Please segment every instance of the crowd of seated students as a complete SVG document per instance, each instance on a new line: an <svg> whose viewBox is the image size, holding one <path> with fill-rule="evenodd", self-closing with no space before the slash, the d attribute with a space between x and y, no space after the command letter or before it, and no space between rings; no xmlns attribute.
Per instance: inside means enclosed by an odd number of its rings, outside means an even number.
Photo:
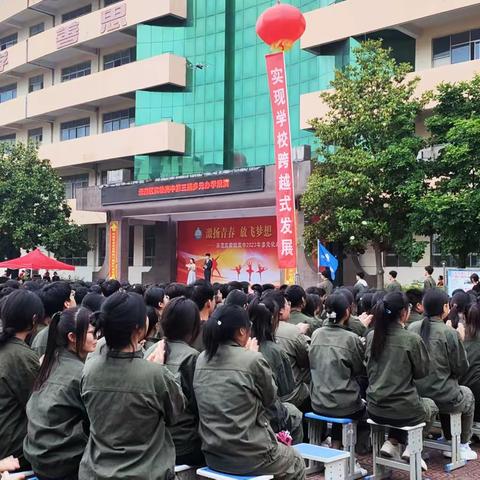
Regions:
<svg viewBox="0 0 480 480"><path fill-rule="evenodd" d="M475 292L455 291L451 298L441 289L394 291L389 292L343 287L334 288L327 273L318 287L251 285L244 281L212 285L200 279L190 285L179 284L131 285L112 280L94 283L32 280L26 282L0 279L0 473L33 470L39 480L140 479L173 480L175 465L208 466L221 472L243 475L270 475L279 480L302 480L305 476L305 462L291 445L308 440L303 414L311 411L324 416L356 420L359 431L367 431L366 419L400 428L426 422L425 435L439 413L445 442L451 440L449 414L460 413L462 426L460 456L467 461L478 458L470 443L474 421L480 421L480 307ZM403 431L391 429L380 453L387 457L409 459L410 452ZM343 448L341 427L334 423L330 433L325 426L324 441L334 448ZM356 473L367 474L357 461Z"/></svg>

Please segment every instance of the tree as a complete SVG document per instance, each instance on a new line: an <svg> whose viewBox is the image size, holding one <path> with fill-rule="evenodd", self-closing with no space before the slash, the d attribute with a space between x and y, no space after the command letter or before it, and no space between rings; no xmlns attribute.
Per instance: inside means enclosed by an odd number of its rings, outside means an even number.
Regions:
<svg viewBox="0 0 480 480"><path fill-rule="evenodd" d="M417 204L412 219L417 226L418 233L429 235L438 234L441 250L456 257L459 267L466 268L469 252L480 252L480 89L480 76L476 76L472 81L453 84L446 83L439 86L434 96L436 104L430 117L425 122L431 134L430 145L443 145L438 158L426 164L426 174L431 180L426 183L426 193Z"/></svg>
<svg viewBox="0 0 480 480"><path fill-rule="evenodd" d="M0 254L3 258L11 258L19 253L20 248L30 250L40 245L60 256L68 255L88 246L83 228L74 224L70 219L71 211L65 200L64 186L60 178L50 165L49 161L38 158L37 148L31 143L27 145L19 143L12 145L0 142L0 231L1 235Z"/></svg>
<svg viewBox="0 0 480 480"><path fill-rule="evenodd" d="M332 86L334 90L321 93L321 97L328 107L328 113L322 118L310 121L320 145L319 153L322 160L315 166L302 201L308 223L305 229L306 249L314 250L317 239L327 243L334 242L348 253L361 254L371 245L375 252L377 287L383 287L383 271L382 252L391 251L415 261L422 257L426 242L416 242L410 221L413 199L419 198L423 190L423 166L415 159L424 141L415 134L415 121L426 102L426 98L417 98L414 92L419 79L406 79L411 67L407 64L398 64L391 56L391 51L383 48L381 42L368 40L355 50L355 63L336 73Z"/></svg>

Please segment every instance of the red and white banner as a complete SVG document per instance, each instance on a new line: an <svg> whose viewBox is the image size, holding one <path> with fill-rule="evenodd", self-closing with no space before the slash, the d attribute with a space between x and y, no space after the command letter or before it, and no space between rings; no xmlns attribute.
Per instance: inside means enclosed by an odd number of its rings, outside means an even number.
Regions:
<svg viewBox="0 0 480 480"><path fill-rule="evenodd" d="M270 96L273 116L276 174L276 210L277 228L278 262L280 268L296 269L296 229L294 183L292 157L287 84L284 56L283 52L266 55L266 62Z"/></svg>

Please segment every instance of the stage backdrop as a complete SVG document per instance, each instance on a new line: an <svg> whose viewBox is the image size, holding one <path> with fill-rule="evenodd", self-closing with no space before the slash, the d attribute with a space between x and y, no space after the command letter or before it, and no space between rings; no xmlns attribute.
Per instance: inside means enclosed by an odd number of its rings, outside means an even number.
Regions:
<svg viewBox="0 0 480 480"><path fill-rule="evenodd" d="M186 265L190 257L194 257L197 267L197 279L203 278L203 268L205 253L210 253L213 261L212 277L210 281L224 283L234 280L247 281L251 283L271 283L278 285L280 281L280 273L277 256L276 217L259 217L255 218L210 220L178 222L177 263L177 281L186 283L187 277Z"/></svg>

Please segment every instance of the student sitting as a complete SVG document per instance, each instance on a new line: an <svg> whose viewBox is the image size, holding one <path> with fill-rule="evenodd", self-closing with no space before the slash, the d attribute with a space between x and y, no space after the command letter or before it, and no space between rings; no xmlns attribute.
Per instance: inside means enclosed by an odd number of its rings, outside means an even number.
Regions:
<svg viewBox="0 0 480 480"><path fill-rule="evenodd" d="M144 359L140 344L148 329L145 304L142 297L135 293L116 292L107 298L97 319L97 327L104 335L107 347L106 353L92 357L85 365L81 382L81 394L90 422L90 435L80 464L79 480L134 479L169 480L174 478L175 450L171 435L167 428L175 423L184 409L184 398L180 388L167 368ZM159 342L155 355L155 361L163 364L163 342Z"/></svg>
<svg viewBox="0 0 480 480"><path fill-rule="evenodd" d="M38 374L40 366L38 356L25 342L26 337L33 331L35 322L43 320L44 310L42 303L36 294L26 290L16 290L3 300L0 314L2 329L0 336L0 459L13 455L19 458L21 467L28 466L23 457L23 443L27 429L27 417L25 408L32 391L34 382Z"/></svg>
<svg viewBox="0 0 480 480"><path fill-rule="evenodd" d="M279 323L275 333L276 342L287 356L294 376L295 388L293 392L289 395L282 397L282 400L293 404L303 412L311 410L309 390L308 385L310 382L310 369L308 356L309 346L309 340L296 326L289 323L290 311L290 305L283 293L277 290L268 290L262 294L262 301L270 300L274 302L278 305L278 313Z"/></svg>
<svg viewBox="0 0 480 480"><path fill-rule="evenodd" d="M167 304L163 312L161 322L166 344L164 364L175 377L177 381L181 386L186 400L186 407L184 413L180 414L175 423L168 428L172 436L176 452L176 465L202 466L206 464L201 448L201 442L198 433L198 412L193 387L193 380L195 368L199 352L191 347L191 343L197 338L200 327L200 317L198 308L194 302L182 296L175 298ZM155 350L156 344L146 352L146 359Z"/></svg>
<svg viewBox="0 0 480 480"><path fill-rule="evenodd" d="M430 360L429 375L416 381L417 387L420 395L431 399L435 402L441 414L441 418L444 435L447 440L451 440L449 417L449 413L461 413L462 424L460 455L463 460L473 460L477 458L477 454L470 448L469 443L471 438L475 404L475 400L471 390L467 387L459 385L458 379L468 372L468 359L460 336L464 332L463 325L459 324L457 331L443 323L449 312L449 302L448 295L440 289L433 288L426 291L423 301L425 317L422 322L415 322L408 328L421 336L429 352Z"/></svg>
<svg viewBox="0 0 480 480"><path fill-rule="evenodd" d="M460 384L470 388L475 398L475 405L474 422L480 422L480 304L474 303L468 310L465 320L465 339L464 343L469 363L468 371L460 378Z"/></svg>
<svg viewBox="0 0 480 480"><path fill-rule="evenodd" d="M408 321L409 309L409 299L401 292L388 293L373 309L375 329L367 335L366 361L369 385L367 392L367 408L371 419L378 423L401 427L413 426L426 421L425 433L427 433L438 411L434 401L428 398L421 398L413 380L419 380L428 376L429 366L429 356L425 345L418 335L404 328ZM391 429L387 440L380 449L383 456L399 458L401 451L400 443L405 444L407 439L403 431ZM408 446L403 453L403 458L408 460L410 454ZM426 471L426 465L422 460L422 466Z"/></svg>
<svg viewBox="0 0 480 480"><path fill-rule="evenodd" d="M219 306L206 324L204 330L205 350L198 359L194 379L194 389L199 411L200 421L199 431L207 464L214 470L237 475L272 475L276 478L284 480L305 480L305 467L303 459L295 450L278 442L269 422L267 410L275 400L277 394L271 371L265 358L259 353L255 340L250 339L251 327L247 312L237 305Z"/></svg>
<svg viewBox="0 0 480 480"><path fill-rule="evenodd" d="M272 418L271 425L276 433L285 430L289 431L294 443L301 443L303 439L302 414L293 404L281 402L292 395L295 389L295 384L292 370L286 354L275 341L275 332L278 326L278 305L270 299L261 300L256 297L251 303L248 310L249 316L252 323L252 337L257 339L260 351L267 361L272 371L274 380L278 390L278 397L271 411Z"/></svg>
<svg viewBox="0 0 480 480"><path fill-rule="evenodd" d="M332 417L360 420L364 419L366 411L361 396L361 391L357 378L365 374L364 359L364 347L360 337L345 327L350 317L350 306L345 296L338 294L332 294L326 299L325 307L328 323L322 328L314 332L309 352L312 380L310 386L312 408L317 414ZM332 447L341 449L342 441L342 425L334 423L332 427ZM357 472L366 475L366 472L357 464Z"/></svg>
<svg viewBox="0 0 480 480"><path fill-rule="evenodd" d="M96 343L93 327L90 323L91 312L84 308L71 308L55 315L50 323L47 348L33 392L27 405L27 415L28 419L27 434L24 443L24 453L39 480L61 479L66 480L74 480L78 478L78 468L88 439L88 418L80 394L80 382L85 359L88 353L94 351Z"/></svg>
<svg viewBox="0 0 480 480"><path fill-rule="evenodd" d="M410 315L407 321L409 326L412 322L422 321L424 317L423 303L423 292L419 289L413 288L406 291L406 294L410 304Z"/></svg>

